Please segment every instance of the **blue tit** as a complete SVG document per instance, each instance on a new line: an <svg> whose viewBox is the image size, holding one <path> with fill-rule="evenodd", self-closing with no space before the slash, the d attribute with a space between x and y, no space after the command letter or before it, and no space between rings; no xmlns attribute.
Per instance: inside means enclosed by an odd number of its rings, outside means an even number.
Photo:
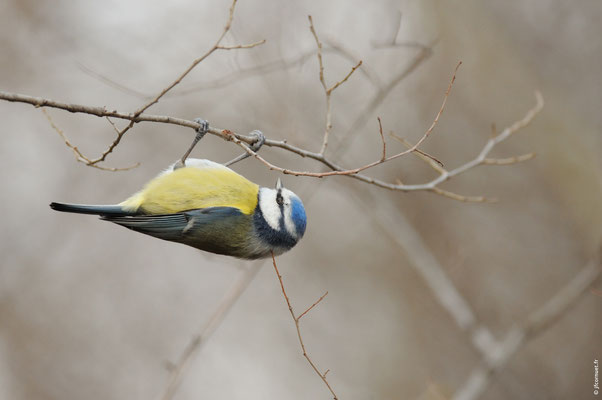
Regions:
<svg viewBox="0 0 602 400"><path fill-rule="evenodd" d="M274 189L259 186L225 166L208 160L196 159L186 159L185 164L175 163L148 183L142 190L117 205L84 205L51 203L49 207L58 211L99 215L101 219L115 223L135 231L166 240L185 244L208 252L246 259L255 259L269 256L272 251L276 256L290 250L303 237L306 227L306 214L301 199L291 191L283 187L279 179Z"/></svg>

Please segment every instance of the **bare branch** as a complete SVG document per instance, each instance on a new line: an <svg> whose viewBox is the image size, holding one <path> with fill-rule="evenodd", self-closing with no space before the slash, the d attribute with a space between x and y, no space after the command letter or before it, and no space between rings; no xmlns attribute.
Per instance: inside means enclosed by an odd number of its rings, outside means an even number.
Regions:
<svg viewBox="0 0 602 400"><path fill-rule="evenodd" d="M287 174L300 176L323 177L337 175L349 176L360 181L393 190L405 191L424 190L430 191L463 201L482 201L484 198L458 195L444 190L434 190L439 184L480 164L508 164L524 160L526 156L515 159L505 159L494 162L486 156L494 146L528 124L544 104L540 94L536 94L538 104L522 120L517 122L489 141L477 158L451 171L439 168L440 176L430 182L411 185L385 182L359 173L361 172L412 152L425 156L440 164L441 162L418 148L432 132L437 124L444 109L460 63L456 67L440 108L429 128L416 143L404 151L388 157L382 157L378 160L356 168L347 169L326 158L324 154L326 148L331 127L331 107L330 96L333 90L348 79L352 72L362 64L358 63L344 79L329 88L324 78L324 68L322 60L322 45L315 30L311 17L309 17L311 30L318 47L318 56L320 67L320 78L327 100L327 109L326 126L321 151L317 153L290 145L284 141L265 140L267 146L278 147L304 157L311 158L328 167L330 171L320 172L296 171L274 165L252 151L247 145L254 143L255 138L237 134L227 130L210 127L209 132L226 140L232 141L243 148L248 154L252 155L271 169ZM88 164L95 164L105 160L117 145L125 133L137 122L148 121L175 124L197 129L198 123L167 116L154 116L140 113L154 103L151 101L134 113L123 113L101 107L90 107L79 105L62 103L51 100L4 92L0 92L0 99L28 103L37 107L44 106L59 108L72 112L82 112L99 116L120 118L131 121L124 129L118 131L118 136L101 156L96 159L87 161ZM236 1L234 1L230 10L230 17L222 34L214 46L203 56L195 60L192 65L153 100L156 102L164 94L182 80L195 65L219 47L222 39L230 27ZM399 75L385 88L380 91L368 108L366 112L377 105L389 93L393 86L411 72L426 55L422 55L415 60L413 64Z"/></svg>
<svg viewBox="0 0 602 400"><path fill-rule="evenodd" d="M143 115L144 111L157 102L174 87L197 65L221 46L221 42L230 28L232 22L236 0L231 4L228 20L221 35L214 46L202 56L194 60L191 65L170 84L151 100L133 113L123 113L116 110L108 110L104 107L93 107L57 102L52 100L4 92L0 92L0 98L9 101L24 102L39 107L45 106L59 108L72 112L80 112L105 117L111 117L129 120L130 122L126 127L118 131L118 136L101 156L96 159L85 162L91 165L104 161L119 143L124 134L137 123L143 121L149 121L174 124L194 128L198 126L194 122L166 116ZM279 147L291 151L304 157L312 158L337 171L333 174L357 174L353 169L345 172L343 168L326 159L322 153L314 153L287 144L283 141L269 141L265 144L269 146ZM220 130L210 127L210 133L220 136L227 140L237 139L239 146L243 142L248 144L253 143L254 138L238 135L226 130ZM345 78L330 88L330 93L348 78L361 65L360 61ZM371 178L358 175L354 177L366 182L378 184L378 181ZM321 60L321 43L315 33L315 29L312 29L320 50L320 62ZM250 47L261 43L258 42L250 45L243 45L240 47ZM324 88L327 92L326 82L322 79ZM358 171L371 167L369 165L359 169ZM323 79L323 64L320 71ZM327 127L332 126L328 120ZM283 170L286 174L292 172ZM327 128L326 137L330 128Z"/></svg>
<svg viewBox="0 0 602 400"><path fill-rule="evenodd" d="M339 154L344 153L346 149L350 147L354 141L354 136L351 136L351 133L357 132L364 127L376 110L396 87L401 82L406 78L431 56L433 50L429 47L425 47L420 49L417 55L410 61L408 65L386 83L377 86L377 91L362 112L360 112L344 136L346 139L336 148Z"/></svg>
<svg viewBox="0 0 602 400"><path fill-rule="evenodd" d="M120 131L117 142L120 140L123 135L133 127L136 122L135 118L141 115L146 110L159 101L163 96L177 85L200 63L210 56L214 51L218 50L221 42L231 27L235 7L238 0L233 0L229 12L229 17L222 33L212 48L208 50L205 54L197 58L173 81L151 100L136 110L133 114L134 118L131 119L129 124L125 128ZM106 154L99 160L103 162L107 155L113 151L115 142L113 142L107 150Z"/></svg>
<svg viewBox="0 0 602 400"><path fill-rule="evenodd" d="M109 117L106 118L113 128L117 134L117 136L114 140L101 155L97 158L93 160L89 160L88 165L92 166L104 161L105 161L106 157L111 153L120 142L124 134L133 126L134 122L130 121L130 123L124 128L120 130L117 128L115 124L111 121Z"/></svg>
<svg viewBox="0 0 602 400"><path fill-rule="evenodd" d="M320 150L320 154L324 154L328 145L328 141L330 133L332 129L332 122L331 101L331 97L327 93L326 102L326 126L324 132L321 149Z"/></svg>
<svg viewBox="0 0 602 400"><path fill-rule="evenodd" d="M445 93L443 101L439 110L436 116L431 125L426 132L422 137L411 149L417 149L420 145L431 133L435 127L438 122L440 117L442 114L446 104L454 82L455 82L457 72L459 67L461 66L462 62L460 61L456 66L451 80Z"/></svg>
<svg viewBox="0 0 602 400"><path fill-rule="evenodd" d="M329 136L332 129L332 127L331 93L341 85L346 82L349 78L362 64L361 60L356 64L344 78L330 87L326 83L324 75L324 68L322 54L322 44L316 32L311 15L308 17L310 24L310 30L315 40L317 47L317 55L319 66L319 79L324 91L326 99L326 124L323 137L322 145L319 154L323 155L325 153L328 143Z"/></svg>
<svg viewBox="0 0 602 400"><path fill-rule="evenodd" d="M528 153L523 155L506 158L497 159L493 158L486 158L482 161L484 165L509 165L533 159L537 155L534 153Z"/></svg>
<svg viewBox="0 0 602 400"><path fill-rule="evenodd" d="M53 129L59 134L65 143L73 152L77 161L101 170L110 171L112 172L130 170L140 165L140 163L136 163L130 166L126 167L105 167L96 165L93 160L84 155L79 149L70 142L62 130L55 124L50 115L45 109L41 109Z"/></svg>
<svg viewBox="0 0 602 400"><path fill-rule="evenodd" d="M432 189L433 192L442 196L450 198L459 201L466 202L470 202L481 203L486 202L493 203L498 201L494 198L487 198L483 196L468 196L462 195L436 187Z"/></svg>
<svg viewBox="0 0 602 400"><path fill-rule="evenodd" d="M306 314L311 310L318 304L328 295L328 291L326 291L322 296L307 309L297 317L297 321L298 321Z"/></svg>
<svg viewBox="0 0 602 400"><path fill-rule="evenodd" d="M233 20L234 12L237 0L233 0L229 10L229 17L221 35L212 47L204 54L193 61L182 73L151 100L146 103L126 118L131 122L121 130L117 130L117 137L99 157L93 160L87 159L84 157L77 159L90 166L94 166L101 162L105 161L107 156L117 147L125 133L126 133L139 121L138 117L146 110L156 103L167 93L176 86L200 63L217 50L222 50L245 49L252 48L265 43L265 39L251 44L228 46L221 45L222 40L229 31ZM85 107L79 107L75 105L67 105L67 108L59 107L74 112L85 112L92 113L99 116L110 116L123 118L115 113L107 113L106 110L97 109L93 113L89 108L84 111ZM28 102L37 106L56 106L58 105L46 104L44 100L37 104L33 102L34 98L30 98ZM15 96L12 96L13 100L6 98L5 99L11 101L18 101Z"/></svg>
<svg viewBox="0 0 602 400"><path fill-rule="evenodd" d="M512 329L496 351L496 357L485 359L480 364L471 374L465 383L454 395L453 400L475 400L479 398L490 384L496 373L503 369L515 353L529 341L547 330L552 324L565 315L567 310L577 302L598 278L601 272L602 266L599 258L593 258L567 285L562 288L542 306L527 317L524 323Z"/></svg>
<svg viewBox="0 0 602 400"><path fill-rule="evenodd" d="M381 138L383 150L382 148L382 155L381 160L383 163L386 159L386 141L383 132L382 123L380 117L377 117L378 122L379 126L379 134Z"/></svg>
<svg viewBox="0 0 602 400"><path fill-rule="evenodd" d="M323 49L326 51L332 51L340 55L350 61L354 63L361 58L352 51L348 49L342 44L332 38L326 38L325 42L330 48ZM376 87L380 88L382 83L378 77L377 73L369 67L364 63L362 63L359 68L360 72Z"/></svg>
<svg viewBox="0 0 602 400"><path fill-rule="evenodd" d="M349 78L362 64L362 60L360 60L356 65L352 67L352 68L346 76L341 80L337 82L331 87L327 90L328 95L329 94L333 92L335 90L342 84L346 82Z"/></svg>
<svg viewBox="0 0 602 400"><path fill-rule="evenodd" d="M439 160L433 156L421 150L416 149L414 153L416 155L421 159L426 162L436 171L440 173L443 173L447 171L443 167L443 163ZM403 144L406 148L410 148L413 146L408 141L403 138L398 136L391 132L390 135L392 137Z"/></svg>
<svg viewBox="0 0 602 400"><path fill-rule="evenodd" d="M433 124L416 144L404 151L388 157L383 161L379 160L354 169L346 169L330 160L322 154L306 150L289 144L285 141L266 140L264 145L280 148L298 155L316 160L332 170L327 172L312 172L291 170L274 165L252 151L247 145L255 142L254 137L237 134L229 130L210 127L208 132L223 139L234 142L271 169L287 174L301 176L322 177L336 175L347 176L383 188L399 191L433 191L433 188L450 179L484 163L487 156L496 145L529 124L532 120L543 107L543 99L540 93L536 92L537 103L524 117L489 140L476 158L450 171L445 170L440 176L427 183L417 184L410 184L390 183L358 173L362 171L417 150L417 146L421 144L432 130ZM197 122L172 117L143 114L138 115L109 110L103 107L93 107L59 102L48 99L34 97L0 91L0 99L15 102L27 103L37 107L52 107L78 113L86 113L102 117L113 117L137 122L146 121L171 124L197 129ZM440 116L441 108L435 120Z"/></svg>
<svg viewBox="0 0 602 400"><path fill-rule="evenodd" d="M317 56L319 64L319 78L324 90L327 90L327 87L324 76L324 68L322 58L322 44L319 39L314 27L313 22L312 16L310 14L308 17L310 24L310 30L313 35L316 42L317 47L318 51L317 52Z"/></svg>
<svg viewBox="0 0 602 400"><path fill-rule="evenodd" d="M248 49L256 47L265 43L266 43L266 39L262 39L262 40L252 43L248 44L244 44L228 46L220 45L216 46L216 49L227 50L244 49Z"/></svg>
<svg viewBox="0 0 602 400"><path fill-rule="evenodd" d="M326 378L326 374L331 370L325 370L327 372L321 373L308 354L305 347L300 329L299 320L325 297L329 293L327 292L317 301L298 317L297 318L294 312L291 303L284 286L282 277L278 269L273 252L272 254L273 265L281 287L281 290L287 304L290 313L295 325L299 342L304 356L313 369L320 377L331 393L334 399L335 400L339 400L336 394Z"/></svg>
<svg viewBox="0 0 602 400"><path fill-rule="evenodd" d="M439 177L425 184L388 186L382 186L395 190L431 190L440 184L477 166L482 164L495 145L503 141L521 129L527 126L542 109L544 104L543 98L539 92L535 92L536 102L535 106L527 112L525 116L511 125L495 136L489 139L479 154L476 158L452 170L442 172ZM375 185L380 186L380 182L374 182Z"/></svg>
<svg viewBox="0 0 602 400"><path fill-rule="evenodd" d="M271 169L279 171L283 173L298 176L324 177L328 176L339 175L355 176L362 171L395 159L415 151L432 132L442 114L455 79L457 70L461 64L460 61L457 65L444 96L442 104L431 125L415 145L406 150L391 156L378 160L357 168L349 169L333 168L331 162L329 166L334 170L325 172L309 172L289 170L275 165L269 162L251 150L248 146L238 143L250 154L262 162ZM319 153L323 161L323 152ZM379 186L375 180L371 182ZM327 136L325 133L325 140L327 140Z"/></svg>
<svg viewBox="0 0 602 400"><path fill-rule="evenodd" d="M138 109L133 115L138 116L141 114L147 109L158 102L163 96L181 82L196 66L207 58L215 51L220 49L221 42L229 31L231 27L234 15L234 12L237 0L233 0L230 7L229 13L229 17L221 35L219 37L213 46L204 54L193 61L181 74L150 101ZM243 45L239 48L245 48L254 47L266 42L263 40L249 45ZM224 47L224 49L229 49L231 48ZM237 47L233 46L232 49Z"/></svg>

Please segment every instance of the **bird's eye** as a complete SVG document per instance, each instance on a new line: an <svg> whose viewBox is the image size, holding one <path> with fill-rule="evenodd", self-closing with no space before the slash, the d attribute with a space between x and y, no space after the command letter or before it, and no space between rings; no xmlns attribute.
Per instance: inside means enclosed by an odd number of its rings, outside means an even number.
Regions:
<svg viewBox="0 0 602 400"><path fill-rule="evenodd" d="M276 196L276 201L279 206L282 206L283 204L283 198L280 192L281 191L279 191Z"/></svg>

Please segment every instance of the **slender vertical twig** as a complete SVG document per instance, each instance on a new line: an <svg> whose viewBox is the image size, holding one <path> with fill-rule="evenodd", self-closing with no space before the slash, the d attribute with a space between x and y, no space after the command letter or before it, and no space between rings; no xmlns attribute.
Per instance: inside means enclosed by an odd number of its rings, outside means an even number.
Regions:
<svg viewBox="0 0 602 400"><path fill-rule="evenodd" d="M300 328L300 319L324 299L328 292L327 292L322 296L305 311L298 316L296 316L288 296L285 289L282 277L278 269L273 252L272 253L272 257L273 265L281 287L281 290L296 328L298 339L303 355L312 368L325 384L332 395L334 400L338 400L337 396L327 379L326 376L330 370L326 370L323 374L318 368L312 360L307 351L304 343Z"/></svg>
<svg viewBox="0 0 602 400"><path fill-rule="evenodd" d="M361 66L362 62L361 60L356 64L344 78L329 87L326 83L324 73L324 69L322 53L322 49L323 45L318 36L314 26L312 16L308 16L310 24L310 30L315 40L317 48L317 55L319 66L319 80L323 88L326 100L326 119L325 128L323 136L321 148L319 152L320 156L324 154L328 145L329 138L332 128L332 109L331 105L332 103L331 98L332 92L338 88L342 84L347 81L352 74Z"/></svg>

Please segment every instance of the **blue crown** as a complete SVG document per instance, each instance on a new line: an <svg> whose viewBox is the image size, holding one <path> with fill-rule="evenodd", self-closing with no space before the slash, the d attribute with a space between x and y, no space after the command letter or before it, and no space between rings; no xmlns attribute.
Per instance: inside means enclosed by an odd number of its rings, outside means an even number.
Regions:
<svg viewBox="0 0 602 400"><path fill-rule="evenodd" d="M300 199L296 197L293 197L291 207L291 216L298 234L298 238L301 238L304 234L306 227L307 220L305 210L303 205Z"/></svg>

